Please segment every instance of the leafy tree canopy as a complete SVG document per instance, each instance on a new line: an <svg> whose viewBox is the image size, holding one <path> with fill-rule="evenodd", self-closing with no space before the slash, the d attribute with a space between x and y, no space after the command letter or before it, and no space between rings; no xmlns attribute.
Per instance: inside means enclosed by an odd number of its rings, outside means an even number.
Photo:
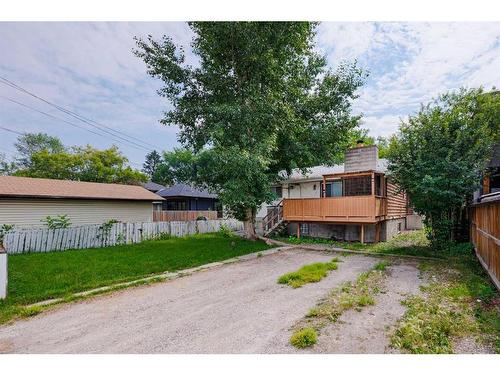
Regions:
<svg viewBox="0 0 500 375"><path fill-rule="evenodd" d="M500 95L485 94L482 89L462 89L459 91L442 95L430 103L422 107L420 111L401 124L398 132L391 145L389 153L390 162L389 169L393 179L408 193L417 212L423 214L430 229L429 236L435 247L440 248L453 239L453 226L457 223L459 210L465 206L468 196L478 187L480 174L490 157L494 140L499 134Z"/></svg>
<svg viewBox="0 0 500 375"><path fill-rule="evenodd" d="M103 150L96 149L88 145L85 147L74 147L66 148L62 145L62 149L43 149L31 153L25 163L19 165L16 171L12 175L31 177L59 179L109 183L138 184L147 180L147 176L127 165L128 159L122 155L116 146Z"/></svg>
<svg viewBox="0 0 500 375"><path fill-rule="evenodd" d="M43 133L27 133L17 138L18 139L15 145L19 156L16 162L21 168L25 167L29 167L32 155L40 151L45 150L50 153L58 153L62 152L66 149L59 138Z"/></svg>
<svg viewBox="0 0 500 375"><path fill-rule="evenodd" d="M364 79L364 73L354 64L341 64L336 71L329 70L325 57L318 54L314 44L316 23L304 22L193 22L188 23L195 35L192 42L192 52L199 58L199 65L187 65L185 52L166 36L159 40L149 37L145 40L138 39L136 53L147 65L149 74L162 80L165 86L158 92L173 104L161 122L167 125L178 125L180 129L179 138L182 144L194 153L199 163L196 175L199 183L218 193L223 203L239 218L246 221L247 235L253 237L253 223L256 210L264 201L272 199L269 186L278 180L282 170L289 172L294 168L306 168L314 165L335 163L349 143L349 132L358 125L359 118L351 114L351 104Z"/></svg>
<svg viewBox="0 0 500 375"><path fill-rule="evenodd" d="M153 177L153 181L159 183L166 185L170 185L176 183L194 183L196 179L196 175L198 159L190 150L182 148L164 152L161 160Z"/></svg>

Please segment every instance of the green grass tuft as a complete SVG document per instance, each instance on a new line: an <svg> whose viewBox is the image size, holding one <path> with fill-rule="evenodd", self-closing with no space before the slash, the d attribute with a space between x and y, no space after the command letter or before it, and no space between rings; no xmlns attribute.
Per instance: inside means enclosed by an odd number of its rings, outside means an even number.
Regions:
<svg viewBox="0 0 500 375"><path fill-rule="evenodd" d="M297 331L292 335L290 339L290 343L297 348L304 348L309 347L313 345L317 342L317 333L315 329L311 327L307 327L301 329Z"/></svg>
<svg viewBox="0 0 500 375"><path fill-rule="evenodd" d="M335 258L329 262L323 263L319 262L306 265L300 268L299 270L285 274L279 277L278 282L280 284L287 284L294 288L302 287L301 286L308 283L318 282L328 275L329 271L338 269L337 260L339 259Z"/></svg>

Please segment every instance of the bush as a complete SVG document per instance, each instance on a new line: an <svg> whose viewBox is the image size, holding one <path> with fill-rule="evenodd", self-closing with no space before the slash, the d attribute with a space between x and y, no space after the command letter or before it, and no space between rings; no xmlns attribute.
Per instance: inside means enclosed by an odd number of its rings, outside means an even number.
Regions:
<svg viewBox="0 0 500 375"><path fill-rule="evenodd" d="M219 231L220 234L225 237L230 237L234 236L234 234L231 228L225 224L221 224Z"/></svg>
<svg viewBox="0 0 500 375"><path fill-rule="evenodd" d="M62 229L67 228L71 226L71 222L67 215L63 215L58 215L54 217L48 216L44 219L40 220L47 225L48 229Z"/></svg>
<svg viewBox="0 0 500 375"><path fill-rule="evenodd" d="M292 335L290 339L290 343L294 346L298 348L305 348L314 345L317 341L317 333L315 329L311 327L307 327L297 331Z"/></svg>
<svg viewBox="0 0 500 375"><path fill-rule="evenodd" d="M203 216L199 216L195 219L198 221L206 221L208 220L207 217Z"/></svg>

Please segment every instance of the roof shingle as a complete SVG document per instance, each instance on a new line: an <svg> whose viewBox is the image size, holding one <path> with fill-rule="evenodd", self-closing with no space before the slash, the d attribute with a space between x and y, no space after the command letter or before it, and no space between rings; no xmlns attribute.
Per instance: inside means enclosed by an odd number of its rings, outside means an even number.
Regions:
<svg viewBox="0 0 500 375"><path fill-rule="evenodd" d="M162 198L140 186L102 183L86 182L37 178L9 176L0 176L0 197L19 197L42 198L93 199L155 201L162 200Z"/></svg>

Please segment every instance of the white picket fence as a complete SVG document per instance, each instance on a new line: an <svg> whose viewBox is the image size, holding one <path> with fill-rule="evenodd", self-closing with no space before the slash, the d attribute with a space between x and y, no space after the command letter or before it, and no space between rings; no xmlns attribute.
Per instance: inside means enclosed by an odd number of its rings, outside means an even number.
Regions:
<svg viewBox="0 0 500 375"><path fill-rule="evenodd" d="M13 230L7 233L4 239L4 246L8 254L57 251L72 249L80 249L113 246L123 244L138 243L145 240L153 239L162 234L167 234L178 237L200 233L218 232L223 224L235 231L244 229L242 222L232 219L225 220L189 221L122 223L115 223L107 230L100 225L91 225L72 227L64 229L23 229Z"/></svg>

